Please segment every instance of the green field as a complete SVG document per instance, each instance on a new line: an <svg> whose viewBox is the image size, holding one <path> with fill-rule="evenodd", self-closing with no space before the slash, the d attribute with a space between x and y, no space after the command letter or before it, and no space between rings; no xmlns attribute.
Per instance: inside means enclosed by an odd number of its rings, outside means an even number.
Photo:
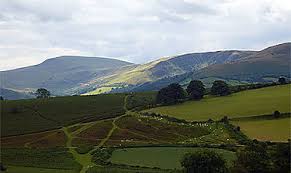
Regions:
<svg viewBox="0 0 291 173"><path fill-rule="evenodd" d="M139 165L137 166L156 167L166 169L181 169L180 161L183 155L190 152L196 152L196 151L205 149L206 148L202 148L170 147L149 147L147 148L137 148L119 149L114 151L112 155L111 161L112 163L121 164L125 164L135 166ZM232 163L236 158L236 157L235 153L230 151L219 149L208 149L210 150L214 150L218 153L221 154L228 163L228 165L231 165Z"/></svg>
<svg viewBox="0 0 291 173"><path fill-rule="evenodd" d="M90 121L114 117L125 113L124 107L124 102L125 94L100 94L102 95L90 96L81 96L59 97L44 99L37 99L5 101L1 101L1 136L6 136L29 133L58 128L79 122L86 121Z"/></svg>
<svg viewBox="0 0 291 173"><path fill-rule="evenodd" d="M145 110L145 112L154 112L175 117L182 119L199 121L203 120L207 120L210 118L214 120L218 120L224 116L233 117L240 117L256 115L271 114L276 110L283 112L291 112L290 108L291 86L289 83L289 85L285 85L269 87L258 89L244 91L232 94L228 96L218 97L207 97L199 101L188 101L184 103L178 105L158 107L156 108Z"/></svg>
<svg viewBox="0 0 291 173"><path fill-rule="evenodd" d="M231 121L231 123L240 126L242 132L244 133L251 138L254 139L265 141L276 141L285 142L289 139L291 139L291 131L290 127L291 123L291 118L289 117L285 118L283 118L267 120L245 120Z"/></svg>

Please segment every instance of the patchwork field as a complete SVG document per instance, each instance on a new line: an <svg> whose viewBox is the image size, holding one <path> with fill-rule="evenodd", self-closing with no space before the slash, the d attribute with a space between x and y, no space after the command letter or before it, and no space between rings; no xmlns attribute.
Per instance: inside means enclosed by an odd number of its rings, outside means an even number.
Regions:
<svg viewBox="0 0 291 173"><path fill-rule="evenodd" d="M265 120L244 120L232 121L232 123L238 126L240 126L242 132L244 133L251 138L254 139L265 141L270 141L287 142L288 139L291 139L291 117L286 117L288 118L271 119Z"/></svg>
<svg viewBox="0 0 291 173"><path fill-rule="evenodd" d="M205 149L206 148L193 148L187 147L189 148L177 147L149 147L147 148L135 148L123 149L115 150L112 155L111 160L112 163L121 164L125 164L134 166L138 166L155 167L166 169L181 169L180 161L183 155L190 152L197 152L197 151ZM227 160L229 167L236 158L235 153L235 152L219 149L210 149L208 150L213 150L222 155L225 160Z"/></svg>
<svg viewBox="0 0 291 173"><path fill-rule="evenodd" d="M155 108L146 110L143 112L153 112L165 115L167 115L183 119L194 121L208 120L210 118L214 120L220 119L224 116L233 117L240 117L256 115L271 114L276 110L283 112L290 112L291 84L287 85L283 85L251 90L244 91L232 94L228 96L220 97L207 97L199 101L188 101L179 105L165 106Z"/></svg>

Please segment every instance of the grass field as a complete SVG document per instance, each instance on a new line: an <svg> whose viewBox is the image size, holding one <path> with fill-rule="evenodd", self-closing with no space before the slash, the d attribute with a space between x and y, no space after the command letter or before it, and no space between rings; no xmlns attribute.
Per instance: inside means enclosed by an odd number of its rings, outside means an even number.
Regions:
<svg viewBox="0 0 291 173"><path fill-rule="evenodd" d="M137 148L119 149L114 151L111 158L111 162L113 163L120 164L124 164L136 166L156 167L166 169L181 169L180 161L183 155L190 152L197 152L195 151L206 149L204 148L195 148L169 147L150 147L146 148ZM218 153L221 154L228 163L228 165L231 165L232 163L236 158L236 157L235 153L230 151L219 149L208 149L210 150L214 150Z"/></svg>
<svg viewBox="0 0 291 173"><path fill-rule="evenodd" d="M258 89L244 91L232 94L228 96L220 97L207 97L199 101L188 101L184 103L178 105L158 107L156 108L145 110L145 112L154 112L175 117L182 119L199 121L202 120L206 120L210 118L216 120L220 119L224 116L233 117L240 117L256 115L268 114L272 114L276 110L283 112L291 112L290 107L291 85L283 85L279 86L276 86Z"/></svg>
<svg viewBox="0 0 291 173"><path fill-rule="evenodd" d="M256 139L264 141L274 141L287 142L288 139L291 139L291 118L289 117L285 118L283 118L267 120L245 120L231 121L231 123L240 126L242 132L246 134L248 136L253 139Z"/></svg>
<svg viewBox="0 0 291 173"><path fill-rule="evenodd" d="M6 136L29 133L58 128L79 122L85 121L89 121L113 117L124 114L126 112L123 108L125 94L100 94L102 95L90 96L82 96L60 97L45 99L13 100L15 101L1 101L1 136Z"/></svg>

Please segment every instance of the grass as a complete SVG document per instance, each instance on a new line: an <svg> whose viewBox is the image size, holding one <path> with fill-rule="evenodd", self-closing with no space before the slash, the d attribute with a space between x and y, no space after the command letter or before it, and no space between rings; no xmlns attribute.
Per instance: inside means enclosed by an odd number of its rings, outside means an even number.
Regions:
<svg viewBox="0 0 291 173"><path fill-rule="evenodd" d="M124 164L128 165L137 166L156 167L164 169L181 169L180 161L184 154L191 152L196 152L196 151L205 149L206 148L174 147L149 147L147 148L136 148L120 149L116 150L112 153L111 162L117 164ZM229 166L230 164L231 166L232 162L236 159L236 157L235 153L230 151L219 149L210 149L208 150L213 150L220 154L227 160Z"/></svg>
<svg viewBox="0 0 291 173"><path fill-rule="evenodd" d="M256 119L253 120L249 119L245 120L241 119L237 121L233 121L230 123L240 126L242 132L244 133L251 138L263 141L270 141L285 142L289 139L291 139L291 133L290 124L291 120L290 116L285 118L273 119L268 119L264 120L260 119L256 120Z"/></svg>
<svg viewBox="0 0 291 173"><path fill-rule="evenodd" d="M118 116L123 114L126 112L123 108L125 94L100 94L102 95L90 96L81 96L59 97L44 99L15 100L13 101L1 101L1 136L7 136L30 133L49 130L58 128L79 122L90 121Z"/></svg>
<svg viewBox="0 0 291 173"><path fill-rule="evenodd" d="M38 149L16 148L2 148L1 151L1 162L5 165L12 165L17 166L32 167L45 168L52 169L73 170L79 170L80 166L74 159L67 149L63 148L40 149Z"/></svg>
<svg viewBox="0 0 291 173"><path fill-rule="evenodd" d="M228 96L218 97L207 97L199 101L188 101L184 103L178 105L158 107L156 108L145 110L145 112L153 112L171 116L176 117L182 119L199 121L206 120L210 118L214 120L220 119L224 116L233 117L241 117L254 115L271 114L276 110L283 112L291 112L290 107L291 85L283 85L279 86L276 86L244 91L232 94Z"/></svg>
<svg viewBox="0 0 291 173"><path fill-rule="evenodd" d="M35 167L31 167L15 166L10 166L10 164L7 168L6 172L4 173L77 173L80 171L73 170L69 170L55 169L39 168Z"/></svg>

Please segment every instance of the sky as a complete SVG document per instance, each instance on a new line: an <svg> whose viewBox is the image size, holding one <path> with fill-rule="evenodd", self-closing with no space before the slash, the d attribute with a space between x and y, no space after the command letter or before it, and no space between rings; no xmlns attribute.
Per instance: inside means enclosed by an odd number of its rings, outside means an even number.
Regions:
<svg viewBox="0 0 291 173"><path fill-rule="evenodd" d="M32 65L40 63L46 59L64 55L94 56L115 58L136 63L145 63L163 57L192 52L199 52L234 49L247 50L260 50L272 45L291 41L291 0L285 0L0 0L0 71Z"/></svg>

